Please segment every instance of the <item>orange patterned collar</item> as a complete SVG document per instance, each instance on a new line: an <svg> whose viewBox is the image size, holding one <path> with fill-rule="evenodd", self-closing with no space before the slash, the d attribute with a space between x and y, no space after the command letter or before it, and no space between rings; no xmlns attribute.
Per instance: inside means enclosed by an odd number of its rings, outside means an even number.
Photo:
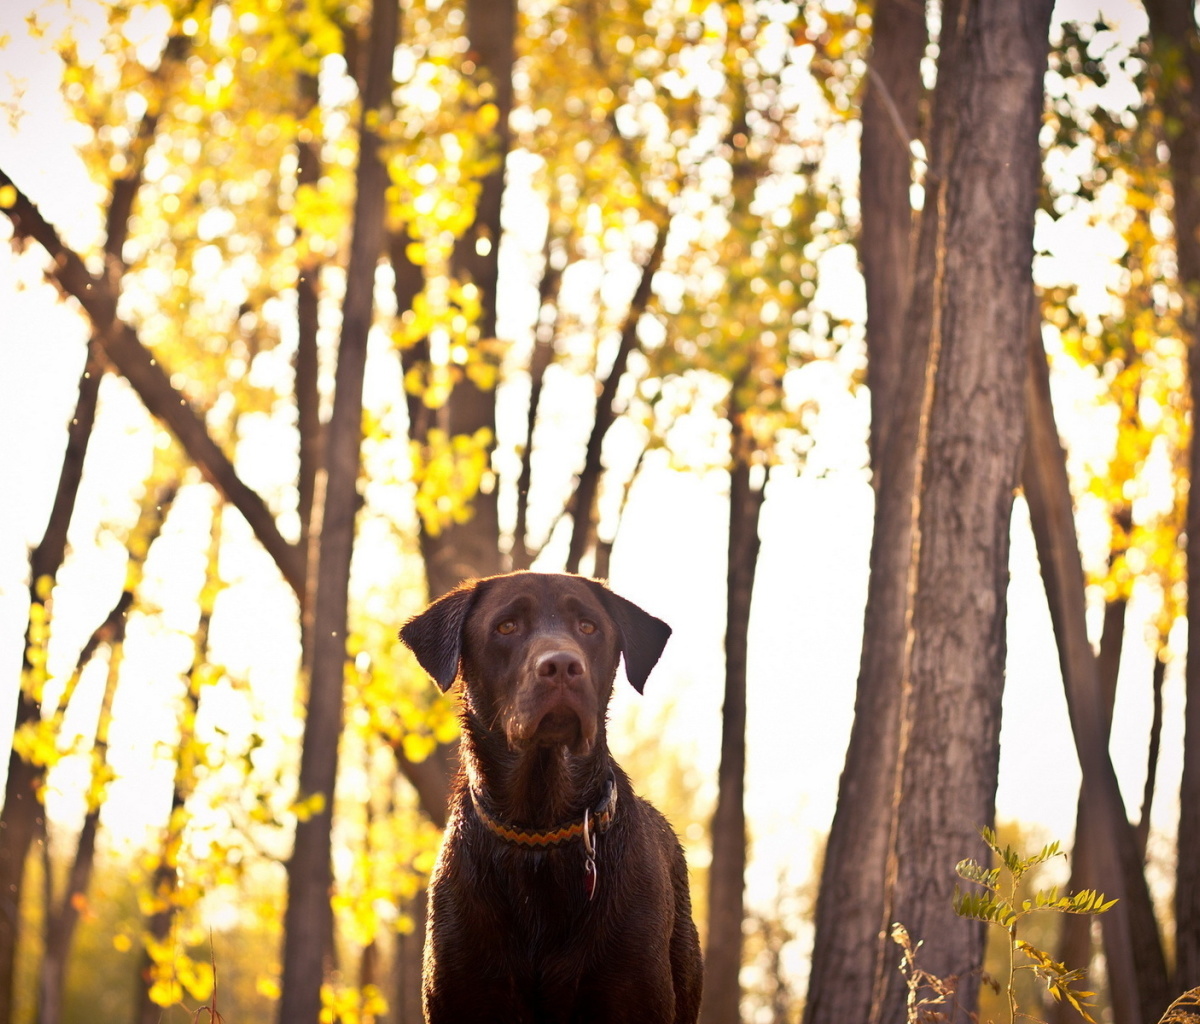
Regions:
<svg viewBox="0 0 1200 1024"><path fill-rule="evenodd" d="M471 797L476 813L488 829L501 838L508 842L534 849L543 849L555 846L580 838L584 840L585 849L590 853L592 835L606 833L614 818L617 800L617 791L614 777L610 772L601 798L593 808L585 810L583 818L546 831L528 830L504 823L488 812L481 797L471 788Z"/></svg>

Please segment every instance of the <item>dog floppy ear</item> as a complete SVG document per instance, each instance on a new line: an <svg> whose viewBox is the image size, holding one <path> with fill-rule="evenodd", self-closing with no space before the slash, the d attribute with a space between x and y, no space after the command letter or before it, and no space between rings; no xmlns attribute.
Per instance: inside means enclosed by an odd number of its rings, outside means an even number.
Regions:
<svg viewBox="0 0 1200 1024"><path fill-rule="evenodd" d="M427 671L443 692L448 690L457 676L462 647L463 629L467 616L474 601L476 580L467 581L434 602L421 613L408 620L399 632L399 639L412 650L421 666Z"/></svg>
<svg viewBox="0 0 1200 1024"><path fill-rule="evenodd" d="M605 608L616 624L620 633L626 676L635 689L641 694L649 674L659 659L672 630L665 622L650 614L632 602L615 593L598 581L587 581L597 590Z"/></svg>

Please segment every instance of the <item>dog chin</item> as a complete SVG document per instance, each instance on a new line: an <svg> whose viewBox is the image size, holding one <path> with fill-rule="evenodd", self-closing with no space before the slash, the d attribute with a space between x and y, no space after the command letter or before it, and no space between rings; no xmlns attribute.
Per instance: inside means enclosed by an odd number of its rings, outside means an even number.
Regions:
<svg viewBox="0 0 1200 1024"><path fill-rule="evenodd" d="M528 720L524 723L514 723L508 732L509 746L515 750L563 747L574 756L587 756L594 748L596 730L594 726L589 730L574 710L565 708L552 708L535 721Z"/></svg>

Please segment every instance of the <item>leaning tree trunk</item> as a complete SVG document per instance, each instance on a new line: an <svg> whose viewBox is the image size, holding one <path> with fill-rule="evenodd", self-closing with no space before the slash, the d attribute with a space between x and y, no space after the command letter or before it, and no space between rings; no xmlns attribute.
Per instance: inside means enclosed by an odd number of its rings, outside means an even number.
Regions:
<svg viewBox="0 0 1200 1024"><path fill-rule="evenodd" d="M368 335L372 320L375 270L384 245L384 195L388 176L379 154L380 140L370 125L390 100L393 56L397 35L398 5L390 0L379 0L372 9L369 62L360 118L357 190L333 407L325 444L325 467L314 504L322 509L314 585L311 673L299 777L299 800L308 804L309 812L297 825L294 849L288 868L288 903L285 915L283 968L279 1020L285 1024L316 1024L320 1013L325 957L333 942L331 843L332 814L343 711L349 575L359 497L357 486L361 458L362 394Z"/></svg>
<svg viewBox="0 0 1200 1024"><path fill-rule="evenodd" d="M711 825L712 857L709 878L709 899L704 988L700 1024L728 1024L739 1020L746 849L744 794L746 751L746 702L748 631L753 587L760 545L758 528L766 481L756 487L752 481L752 440L744 429L739 412L730 409L731 443L725 655L726 670L717 804Z"/></svg>
<svg viewBox="0 0 1200 1024"><path fill-rule="evenodd" d="M93 343L89 344L75 409L68 429L67 442L52 510L42 539L30 554L30 608L23 652L22 681L17 700L14 730L40 719L40 690L45 672L45 644L47 637L49 604L54 580L65 558L67 530L75 507L85 457L94 424L102 368ZM41 804L36 792L42 771L10 750L4 807L0 817L0 1022L7 1024L12 1018L16 952L20 931L20 910L27 856L41 824Z"/></svg>
<svg viewBox="0 0 1200 1024"><path fill-rule="evenodd" d="M934 236L929 266L918 266L912 321L928 339L926 366L908 368L897 401L918 414L908 643L902 668L898 812L889 861L889 916L922 942L920 967L938 976L958 978L957 1002L967 1013L975 1009L984 944L983 926L953 914L954 865L965 856L984 857L978 829L993 822L1004 675L1010 517L1024 437L1024 386L1032 289L1033 223L1040 177L1039 134L1051 0L954 0L943 5L943 34L934 107L934 166L945 176L926 200L923 231ZM898 970L879 976L868 1021L880 1024L904 1019L907 990Z"/></svg>
<svg viewBox="0 0 1200 1024"><path fill-rule="evenodd" d="M1174 907L1176 923L1176 990L1200 986L1200 725L1200 612L1200 504L1195 487L1200 477L1200 445L1196 441L1196 411L1200 406L1200 108L1200 39L1192 0L1144 0L1153 39L1154 55L1164 70L1160 102L1170 154L1170 169L1174 194L1173 213L1180 294L1183 300L1182 327L1189 350L1189 382L1193 413L1193 435L1189 459L1189 477L1193 485L1187 504L1188 652L1185 676L1186 695L1184 761L1179 797L1180 811L1177 845L1178 853Z"/></svg>
<svg viewBox="0 0 1200 1024"><path fill-rule="evenodd" d="M1129 822L1108 751L1108 731L1098 665L1087 636L1083 571L1076 542L1072 504L1065 464L1053 418L1047 368L1039 334L1031 347L1028 392L1029 438L1022 477L1056 637L1071 723L1082 773L1082 798L1089 812L1080 819L1086 833L1076 837L1076 846L1085 845L1100 886L1117 904L1100 919L1104 933L1107 971L1116 1020L1133 1023L1155 1021L1167 1003L1166 969L1151 900L1142 869L1140 846Z"/></svg>

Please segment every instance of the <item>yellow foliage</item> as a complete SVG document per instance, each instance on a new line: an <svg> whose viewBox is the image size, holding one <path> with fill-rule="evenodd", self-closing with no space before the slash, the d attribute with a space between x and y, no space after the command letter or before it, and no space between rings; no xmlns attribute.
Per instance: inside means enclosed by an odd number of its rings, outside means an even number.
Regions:
<svg viewBox="0 0 1200 1024"><path fill-rule="evenodd" d="M293 803L290 809L299 821L304 822L309 820L314 816L323 813L326 807L326 796L322 793L315 793L306 798Z"/></svg>
<svg viewBox="0 0 1200 1024"><path fill-rule="evenodd" d="M12 743L12 749L20 758L30 764L44 768L50 768L59 762L64 755L58 745L59 722L54 718L46 718L24 723L15 732Z"/></svg>
<svg viewBox="0 0 1200 1024"><path fill-rule="evenodd" d="M319 1019L322 1024L369 1024L379 1016L387 1012L387 1003L379 989L373 985L360 989L328 984L322 985L321 992L322 1007Z"/></svg>
<svg viewBox="0 0 1200 1024"><path fill-rule="evenodd" d="M409 446L413 463L412 478L417 485L416 506L427 531L435 537L450 523L464 523L472 516L472 501L489 469L492 435L489 429L481 428L472 435L457 435L450 438L443 430L429 430L425 446L414 442Z"/></svg>

